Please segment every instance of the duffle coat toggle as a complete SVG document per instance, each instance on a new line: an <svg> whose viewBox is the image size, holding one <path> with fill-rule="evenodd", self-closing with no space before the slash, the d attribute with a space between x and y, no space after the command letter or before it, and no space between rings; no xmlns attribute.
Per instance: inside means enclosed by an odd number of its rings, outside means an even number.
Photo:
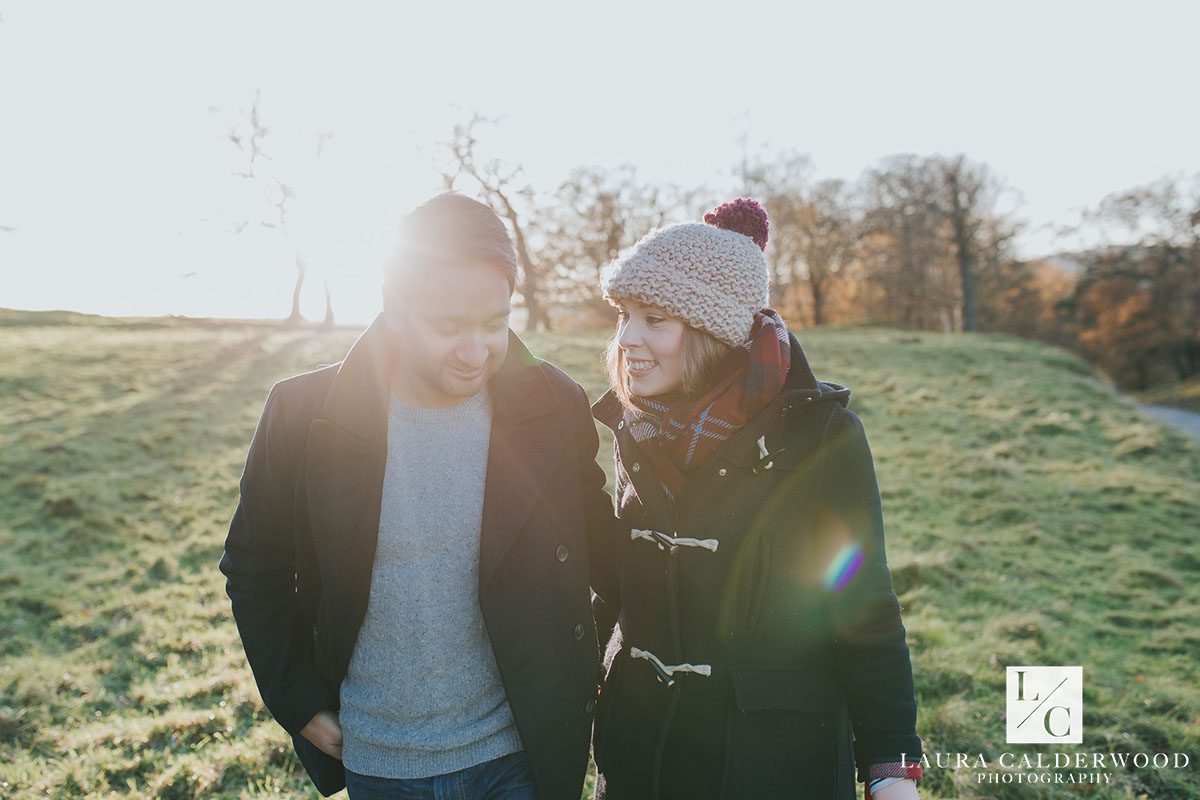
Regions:
<svg viewBox="0 0 1200 800"><path fill-rule="evenodd" d="M768 451L765 442L765 435L758 437L757 443L759 454L759 460L750 468L754 474L758 474L762 471L769 470L774 466L774 459L786 450L786 448L780 448L772 452Z"/></svg>
<svg viewBox="0 0 1200 800"><path fill-rule="evenodd" d="M666 665L656 656L651 652L631 646L629 651L631 658L641 658L647 660L655 670L659 679L669 687L674 685L674 673L679 672L693 673L707 677L711 677L711 665L705 664L694 665L689 663L674 665Z"/></svg>
<svg viewBox="0 0 1200 800"><path fill-rule="evenodd" d="M669 535L659 531L642 529L632 529L631 534L631 540L643 539L657 544L660 550L668 549L673 552L677 547L684 546L697 547L707 549L713 552L717 551L719 542L716 538L700 539L688 537L680 537Z"/></svg>

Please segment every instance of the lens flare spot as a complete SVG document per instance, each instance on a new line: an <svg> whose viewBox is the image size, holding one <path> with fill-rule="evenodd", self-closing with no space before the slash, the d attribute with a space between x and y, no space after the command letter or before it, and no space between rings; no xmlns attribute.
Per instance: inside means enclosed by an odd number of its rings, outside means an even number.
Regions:
<svg viewBox="0 0 1200 800"><path fill-rule="evenodd" d="M847 544L836 554L826 572L825 579L825 587L833 591L840 591L852 581L863 563L864 557L862 549L854 544Z"/></svg>

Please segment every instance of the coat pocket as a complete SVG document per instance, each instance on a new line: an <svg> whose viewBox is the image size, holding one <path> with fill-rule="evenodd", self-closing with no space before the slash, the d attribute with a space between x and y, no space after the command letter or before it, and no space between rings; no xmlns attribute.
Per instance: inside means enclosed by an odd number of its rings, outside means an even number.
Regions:
<svg viewBox="0 0 1200 800"><path fill-rule="evenodd" d="M811 797L835 798L844 782L838 777L844 765L839 763L839 712L844 703L840 685L835 675L824 669L741 665L730 665L731 695L727 718L725 763L722 798Z"/></svg>

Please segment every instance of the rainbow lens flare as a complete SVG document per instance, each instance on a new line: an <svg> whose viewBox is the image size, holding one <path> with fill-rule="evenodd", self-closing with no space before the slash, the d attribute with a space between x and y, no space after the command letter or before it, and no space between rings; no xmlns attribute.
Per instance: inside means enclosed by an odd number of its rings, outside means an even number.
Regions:
<svg viewBox="0 0 1200 800"><path fill-rule="evenodd" d="M840 591L852 581L863 563L864 557L861 547L854 544L847 544L836 554L826 572L825 579L825 588L835 591Z"/></svg>

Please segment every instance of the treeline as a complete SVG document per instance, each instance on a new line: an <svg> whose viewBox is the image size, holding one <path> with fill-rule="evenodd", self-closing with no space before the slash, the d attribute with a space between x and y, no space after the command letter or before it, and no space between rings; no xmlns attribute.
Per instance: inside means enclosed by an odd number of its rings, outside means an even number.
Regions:
<svg viewBox="0 0 1200 800"><path fill-rule="evenodd" d="M1050 342L1082 354L1123 388L1137 389L1190 378L1200 372L1200 174L1189 183L1168 180L1111 195L1084 215L1085 224L1102 236L1121 236L1122 242L1035 261L1016 258L1013 242L1024 224L1016 212L1020 198L983 164L957 157L906 155L883 158L854 181L817 178L809 156L797 153L743 159L731 168L733 192L757 198L770 213L771 234L766 256L772 270L772 304L797 328L829 323L866 322L926 331L998 331ZM578 167L558 187L532 187L518 166L479 158L478 131L488 120L478 117L455 128L439 170L445 186L479 194L508 222L516 242L522 275L519 292L530 329L610 325L614 315L599 296L599 274L606 265L652 227L692 218L729 197L731 190L644 183L633 166L610 169Z"/></svg>

